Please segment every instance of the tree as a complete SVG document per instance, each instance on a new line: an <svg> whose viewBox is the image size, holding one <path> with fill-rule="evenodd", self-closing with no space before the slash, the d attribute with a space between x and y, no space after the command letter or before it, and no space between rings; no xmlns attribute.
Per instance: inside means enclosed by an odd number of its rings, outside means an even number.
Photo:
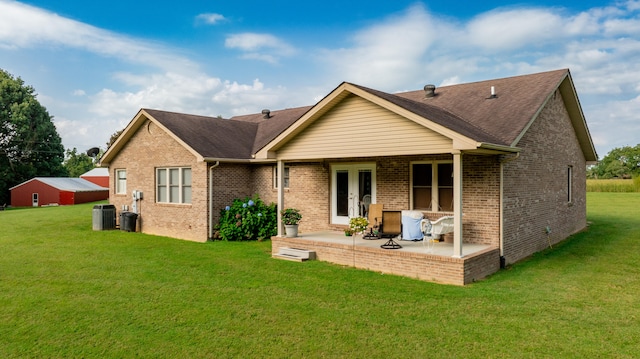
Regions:
<svg viewBox="0 0 640 359"><path fill-rule="evenodd" d="M25 86L22 79L14 77L0 68L0 205L9 202L9 188L36 176L67 176L66 171L62 164L64 157L64 148L58 133L47 110L37 101L35 91L32 86Z"/></svg>
<svg viewBox="0 0 640 359"><path fill-rule="evenodd" d="M108 149L112 144L113 144L124 131L125 130L119 130L117 131L111 135L109 140L106 144Z"/></svg>
<svg viewBox="0 0 640 359"><path fill-rule="evenodd" d="M95 166L94 160L85 153L78 153L75 147L71 150L66 149L66 158L64 162L64 166L70 177L78 177L84 173L96 167Z"/></svg>
<svg viewBox="0 0 640 359"><path fill-rule="evenodd" d="M612 178L628 178L640 176L640 143L634 147L628 146L620 148L615 148L608 153L598 164L590 169L588 173L590 178L599 178L603 179Z"/></svg>

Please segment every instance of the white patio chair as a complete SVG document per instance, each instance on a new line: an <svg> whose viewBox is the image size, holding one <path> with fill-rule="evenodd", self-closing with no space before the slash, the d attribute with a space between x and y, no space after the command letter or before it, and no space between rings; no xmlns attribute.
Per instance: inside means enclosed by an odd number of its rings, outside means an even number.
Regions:
<svg viewBox="0 0 640 359"><path fill-rule="evenodd" d="M432 228L431 233L434 239L440 239L440 236L444 234L451 233L454 231L454 216L446 216L440 218L432 223Z"/></svg>
<svg viewBox="0 0 640 359"><path fill-rule="evenodd" d="M372 200L370 194L366 194L368 195L364 195L361 202L361 216L367 218L368 216L369 208Z"/></svg>
<svg viewBox="0 0 640 359"><path fill-rule="evenodd" d="M433 227L431 221L427 218L423 218L420 223L420 227L423 235L423 247L425 247L427 252L433 252L434 242L435 238L432 235L432 229Z"/></svg>
<svg viewBox="0 0 640 359"><path fill-rule="evenodd" d="M440 239L441 235L454 232L454 216L446 216L440 218L432 223L427 217L421 221L421 228L423 235L423 246L427 248L427 252L433 252L434 243Z"/></svg>

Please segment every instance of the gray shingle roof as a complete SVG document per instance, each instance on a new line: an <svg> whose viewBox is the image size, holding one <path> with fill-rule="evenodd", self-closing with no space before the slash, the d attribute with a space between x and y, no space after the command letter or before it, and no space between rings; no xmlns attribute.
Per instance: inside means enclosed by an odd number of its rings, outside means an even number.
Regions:
<svg viewBox="0 0 640 359"><path fill-rule="evenodd" d="M436 89L434 97L427 98L423 90L392 94L356 85L353 85L382 99L478 142L506 146L515 146L518 139L553 92L570 73L567 69L442 87ZM254 154L275 138L314 106L303 107L271 111L270 118L265 119L261 113L238 116L227 119L193 115L149 109L144 110L182 141L204 158L237 159L251 159ZM497 97L490 97L492 85L496 90Z"/></svg>
<svg viewBox="0 0 640 359"><path fill-rule="evenodd" d="M423 90L394 94L396 96L408 99L421 104L437 107L454 115L464 122L457 124L458 129L450 127L454 130L475 132L472 128L481 131L470 137L482 142L487 140L491 143L511 146L549 97L570 72L566 69L553 71L449 86L445 86L435 89L436 96L427 99ZM497 96L491 99L491 86L494 86ZM483 138L482 133L491 136ZM495 138L498 142L494 142L490 138ZM431 120L437 121L435 117Z"/></svg>

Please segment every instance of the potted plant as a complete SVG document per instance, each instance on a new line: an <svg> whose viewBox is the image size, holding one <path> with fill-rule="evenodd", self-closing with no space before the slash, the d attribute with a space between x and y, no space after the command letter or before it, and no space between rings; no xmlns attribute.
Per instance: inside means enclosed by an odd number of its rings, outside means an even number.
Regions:
<svg viewBox="0 0 640 359"><path fill-rule="evenodd" d="M367 219L363 217L351 217L349 221L349 227L355 234L364 232L369 224Z"/></svg>
<svg viewBox="0 0 640 359"><path fill-rule="evenodd" d="M281 217L282 221L285 226L285 231L286 237L292 238L293 237L297 237L298 229L298 225L302 217L299 210L294 208L286 208L281 211Z"/></svg>

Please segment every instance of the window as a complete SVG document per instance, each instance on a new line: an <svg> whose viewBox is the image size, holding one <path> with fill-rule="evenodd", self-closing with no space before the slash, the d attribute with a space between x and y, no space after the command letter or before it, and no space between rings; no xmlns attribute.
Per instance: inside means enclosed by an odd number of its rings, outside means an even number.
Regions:
<svg viewBox="0 0 640 359"><path fill-rule="evenodd" d="M116 194L126 194L126 170L122 169L118 169L115 171L116 177L116 181L115 186Z"/></svg>
<svg viewBox="0 0 640 359"><path fill-rule="evenodd" d="M567 201L568 203L572 203L572 176L572 166L568 166L567 169Z"/></svg>
<svg viewBox="0 0 640 359"><path fill-rule="evenodd" d="M290 172L289 167L284 167L284 186L285 188L289 188L290 181L290 177L289 176ZM279 181L278 180L278 174L277 167L276 165L273 169L273 187L277 189Z"/></svg>
<svg viewBox="0 0 640 359"><path fill-rule="evenodd" d="M156 171L156 202L163 203L191 203L192 199L192 177L191 168L158 168Z"/></svg>
<svg viewBox="0 0 640 359"><path fill-rule="evenodd" d="M450 162L417 162L412 164L411 169L411 190L412 208L418 210L453 212L453 164Z"/></svg>

